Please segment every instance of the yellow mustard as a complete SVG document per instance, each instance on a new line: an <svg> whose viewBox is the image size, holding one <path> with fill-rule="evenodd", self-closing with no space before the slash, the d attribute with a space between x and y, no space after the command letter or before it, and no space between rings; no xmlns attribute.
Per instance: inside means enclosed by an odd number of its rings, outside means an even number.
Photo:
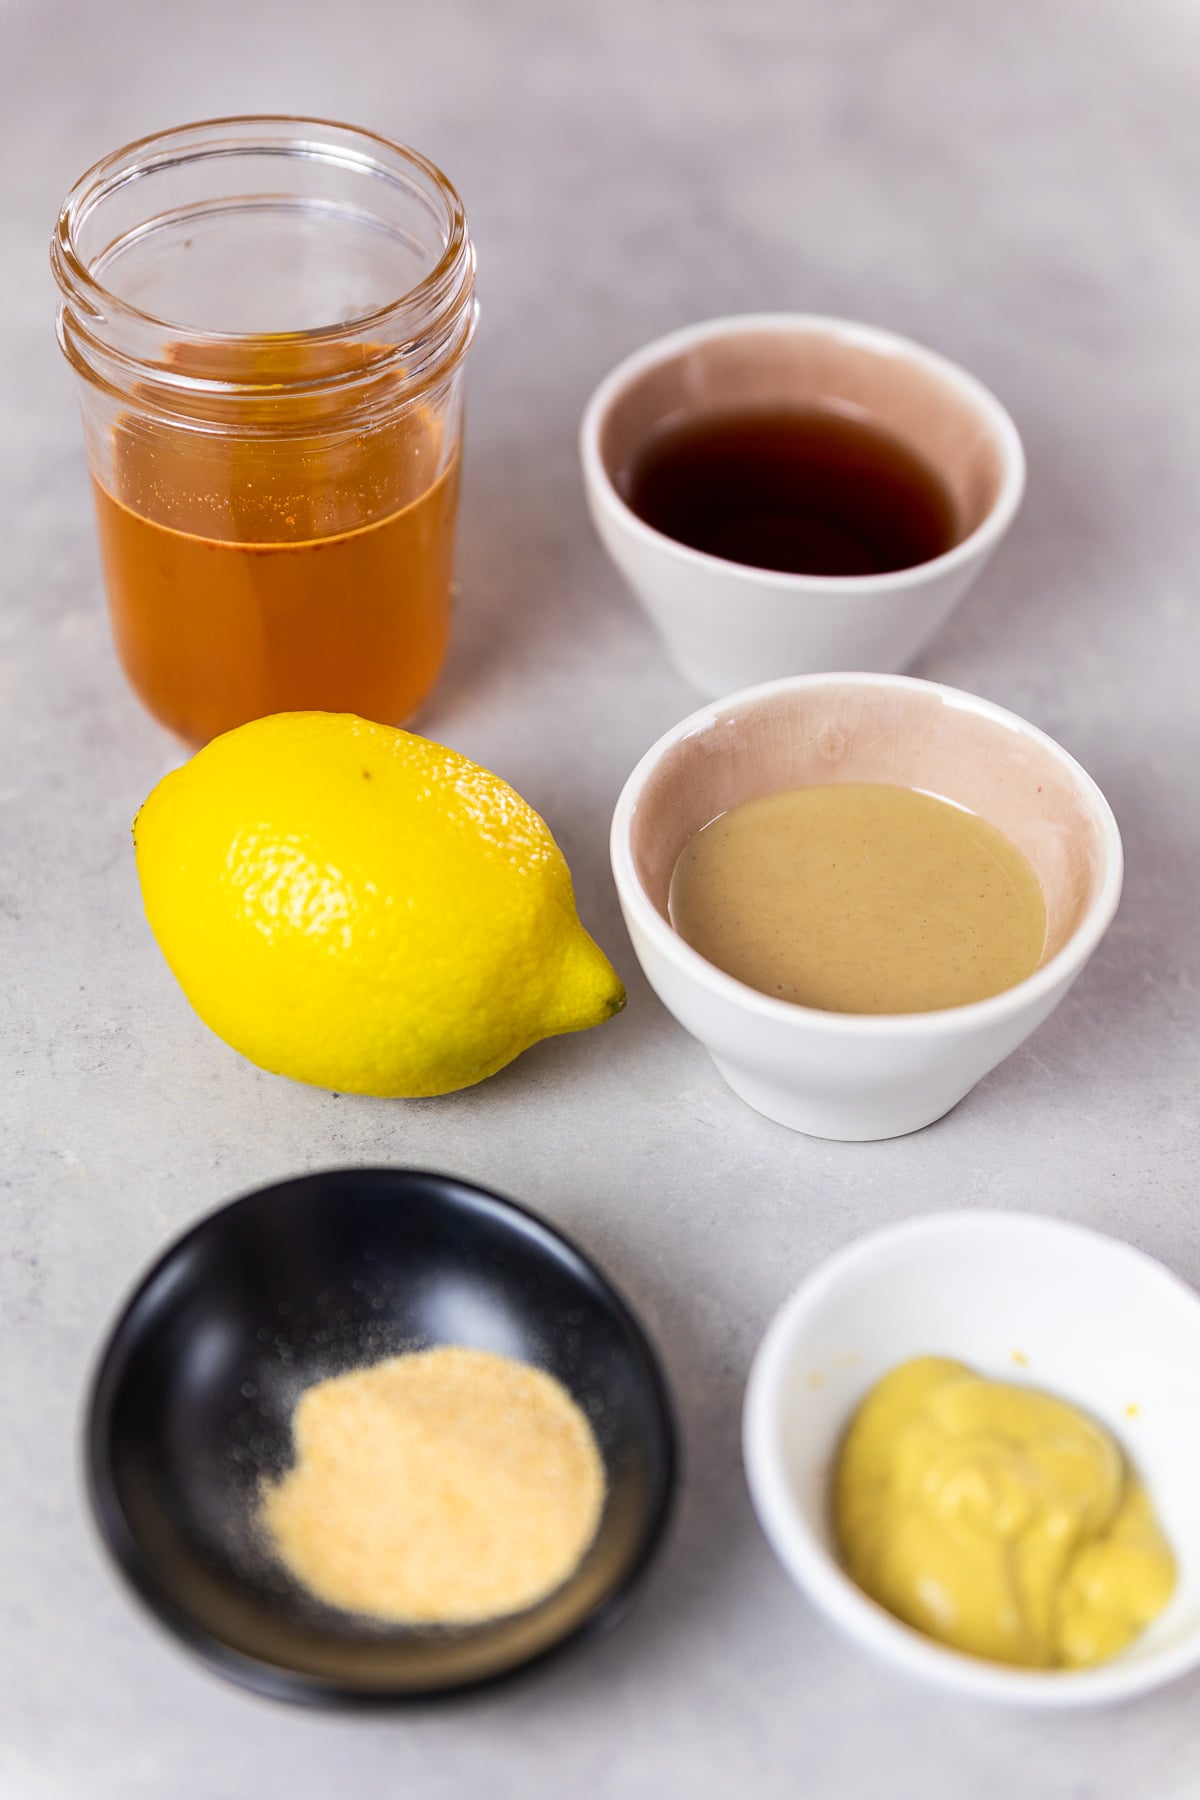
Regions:
<svg viewBox="0 0 1200 1800"><path fill-rule="evenodd" d="M845 1568L859 1586L894 1615L937 1640L981 1658L1030 1668L1085 1667L1115 1656L1165 1608L1176 1583L1175 1561L1146 1495L1111 1434L1071 1405L1036 1390L981 1378L957 1361L923 1356L895 1368L873 1388L853 1418L841 1448L835 1479L835 1525Z"/></svg>

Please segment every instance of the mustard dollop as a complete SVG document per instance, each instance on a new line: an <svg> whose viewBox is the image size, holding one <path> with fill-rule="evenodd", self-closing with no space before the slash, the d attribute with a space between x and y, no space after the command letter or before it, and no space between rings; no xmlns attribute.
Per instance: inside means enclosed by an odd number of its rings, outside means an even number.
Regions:
<svg viewBox="0 0 1200 1800"><path fill-rule="evenodd" d="M835 1527L845 1568L863 1590L901 1620L951 1647L997 1662L1031 1668L1078 1668L1102 1662L1123 1650L1167 1604L1177 1580L1174 1558L1144 1491L1111 1434L1080 1410L1044 1392L979 1377L959 1361L924 1356L895 1368L873 1388L855 1415L842 1443L834 1483Z"/></svg>

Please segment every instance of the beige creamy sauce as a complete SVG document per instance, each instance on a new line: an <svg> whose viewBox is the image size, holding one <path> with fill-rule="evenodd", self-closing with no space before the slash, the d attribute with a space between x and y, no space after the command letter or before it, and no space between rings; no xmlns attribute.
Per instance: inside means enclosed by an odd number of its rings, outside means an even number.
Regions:
<svg viewBox="0 0 1200 1800"><path fill-rule="evenodd" d="M832 784L774 793L736 806L707 825L686 846L672 875L669 914L675 930L709 962L765 994L809 1007L844 1013L907 1013L962 1005L1002 991L1035 971L1042 957L1046 935L1046 908L1038 881L1025 856L992 825L951 803L911 789L881 784Z"/></svg>

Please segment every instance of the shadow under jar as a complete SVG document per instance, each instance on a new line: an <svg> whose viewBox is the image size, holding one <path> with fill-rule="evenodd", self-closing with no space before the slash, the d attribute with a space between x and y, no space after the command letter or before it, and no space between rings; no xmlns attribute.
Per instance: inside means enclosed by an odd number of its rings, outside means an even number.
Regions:
<svg viewBox="0 0 1200 1800"><path fill-rule="evenodd" d="M127 677L152 714L193 745L257 716L288 710L352 711L391 724L409 719L433 687L447 648L462 431L464 357L475 328L474 255L460 198L442 173L416 152L352 127L295 118L236 118L186 126L136 143L95 165L66 197L50 252L60 291L59 342L77 374L114 637Z"/></svg>

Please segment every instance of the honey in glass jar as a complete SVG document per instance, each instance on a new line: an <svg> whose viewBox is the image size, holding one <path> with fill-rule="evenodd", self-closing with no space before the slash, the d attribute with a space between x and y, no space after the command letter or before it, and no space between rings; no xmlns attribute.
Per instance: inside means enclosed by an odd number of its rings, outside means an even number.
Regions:
<svg viewBox="0 0 1200 1800"><path fill-rule="evenodd" d="M463 363L475 321L473 252L458 195L435 167L403 147L345 127L292 119L236 119L183 128L139 143L96 166L67 197L51 252L60 286L59 339L78 374L103 566L118 653L133 686L154 715L193 744L263 713L301 709L352 711L393 724L410 718L435 682L447 645L462 432Z"/></svg>

